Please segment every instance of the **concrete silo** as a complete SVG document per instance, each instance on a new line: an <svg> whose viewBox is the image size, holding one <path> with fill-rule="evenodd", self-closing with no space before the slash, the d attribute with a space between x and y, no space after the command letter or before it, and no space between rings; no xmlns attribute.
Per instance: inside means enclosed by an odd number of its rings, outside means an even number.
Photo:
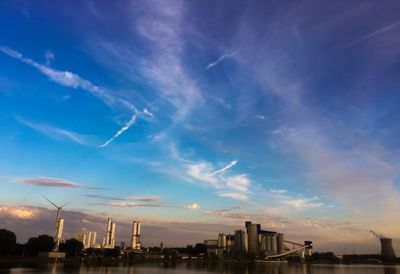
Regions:
<svg viewBox="0 0 400 274"><path fill-rule="evenodd" d="M257 253L259 250L259 243L258 230L259 225L255 224L253 224L250 222L246 222L246 227L248 238L248 248L249 252Z"/></svg>
<svg viewBox="0 0 400 274"><path fill-rule="evenodd" d="M277 254L281 254L284 253L285 249L284 242L284 234L282 233L277 233L277 238L276 236L277 242Z"/></svg>

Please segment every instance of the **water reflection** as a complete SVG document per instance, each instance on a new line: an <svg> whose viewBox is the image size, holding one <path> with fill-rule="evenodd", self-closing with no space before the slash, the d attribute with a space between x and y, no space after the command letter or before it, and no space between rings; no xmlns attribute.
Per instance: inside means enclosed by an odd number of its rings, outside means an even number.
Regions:
<svg viewBox="0 0 400 274"><path fill-rule="evenodd" d="M397 274L397 268L393 266L388 266L384 267L384 274Z"/></svg>
<svg viewBox="0 0 400 274"><path fill-rule="evenodd" d="M142 274L182 274L186 273L197 274L213 273L230 274L397 274L399 266L359 265L293 265L273 263L246 264L244 263L209 263L199 262L177 263L167 263L162 262L158 263L113 264L106 266L98 266L79 264L62 264L62 263L42 265L32 265L21 267L11 267L5 268L0 265L0 274L37 274L41 273L46 274Z"/></svg>

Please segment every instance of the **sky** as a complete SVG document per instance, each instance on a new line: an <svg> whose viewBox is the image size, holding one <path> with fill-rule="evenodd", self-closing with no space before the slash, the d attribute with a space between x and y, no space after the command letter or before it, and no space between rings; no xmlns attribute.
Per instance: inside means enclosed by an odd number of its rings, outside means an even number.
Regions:
<svg viewBox="0 0 400 274"><path fill-rule="evenodd" d="M128 241L132 220L143 222L142 241L145 246L157 245L162 241L168 246L182 246L217 237L218 232L230 233L243 226L246 219L261 224L264 228L284 232L287 239L299 241L313 240L316 250L339 252L378 252L379 243L369 229L393 238L396 251L400 254L400 188L400 123L400 21L398 1L260 1L162 0L83 1L3 0L0 6L0 226L13 230L20 242L43 233L53 234L56 211L41 195L58 204L70 203L63 210L66 238L91 230L98 231L98 243L106 230L106 218L111 217L117 224L117 241Z"/></svg>

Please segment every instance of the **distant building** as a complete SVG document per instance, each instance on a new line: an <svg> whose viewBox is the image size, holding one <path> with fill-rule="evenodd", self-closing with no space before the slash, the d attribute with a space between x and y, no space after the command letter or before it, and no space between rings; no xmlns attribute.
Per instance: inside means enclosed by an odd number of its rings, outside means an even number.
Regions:
<svg viewBox="0 0 400 274"><path fill-rule="evenodd" d="M82 242L84 246L84 248L93 248L97 247L96 240L97 233L93 231L90 231L86 232L77 236L76 239Z"/></svg>
<svg viewBox="0 0 400 274"><path fill-rule="evenodd" d="M248 237L248 251L254 253L258 253L259 251L259 239L258 234L260 230L260 225L258 224L252 224L252 223L248 221L246 222L245 223L246 230Z"/></svg>
<svg viewBox="0 0 400 274"><path fill-rule="evenodd" d="M248 251L248 235L246 231L242 230L236 230L235 233L235 237L234 246L235 252L240 253L247 253Z"/></svg>
<svg viewBox="0 0 400 274"><path fill-rule="evenodd" d="M141 246L140 238L141 232L141 223L136 221L133 221L132 233L131 242L131 248L134 250L140 250Z"/></svg>
<svg viewBox="0 0 400 274"><path fill-rule="evenodd" d="M115 246L115 236L116 224L111 220L113 219L109 218L108 217L107 224L106 236L103 242L103 247L106 248L114 248Z"/></svg>
<svg viewBox="0 0 400 274"><path fill-rule="evenodd" d="M217 247L218 245L218 240L212 239L208 239L210 240L204 240L204 244L208 247Z"/></svg>

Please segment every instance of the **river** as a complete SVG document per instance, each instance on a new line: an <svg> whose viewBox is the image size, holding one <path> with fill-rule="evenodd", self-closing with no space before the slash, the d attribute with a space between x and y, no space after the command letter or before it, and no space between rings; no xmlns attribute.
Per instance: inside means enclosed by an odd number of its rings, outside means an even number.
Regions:
<svg viewBox="0 0 400 274"><path fill-rule="evenodd" d="M69 266L61 264L48 264L43 266L27 267L14 267L0 268L0 274L81 274L204 274L213 273L236 274L396 274L400 274L400 266L362 265L307 265L285 264L270 263L242 264L237 263L225 264L189 263L141 263L124 266L89 266L81 265Z"/></svg>

